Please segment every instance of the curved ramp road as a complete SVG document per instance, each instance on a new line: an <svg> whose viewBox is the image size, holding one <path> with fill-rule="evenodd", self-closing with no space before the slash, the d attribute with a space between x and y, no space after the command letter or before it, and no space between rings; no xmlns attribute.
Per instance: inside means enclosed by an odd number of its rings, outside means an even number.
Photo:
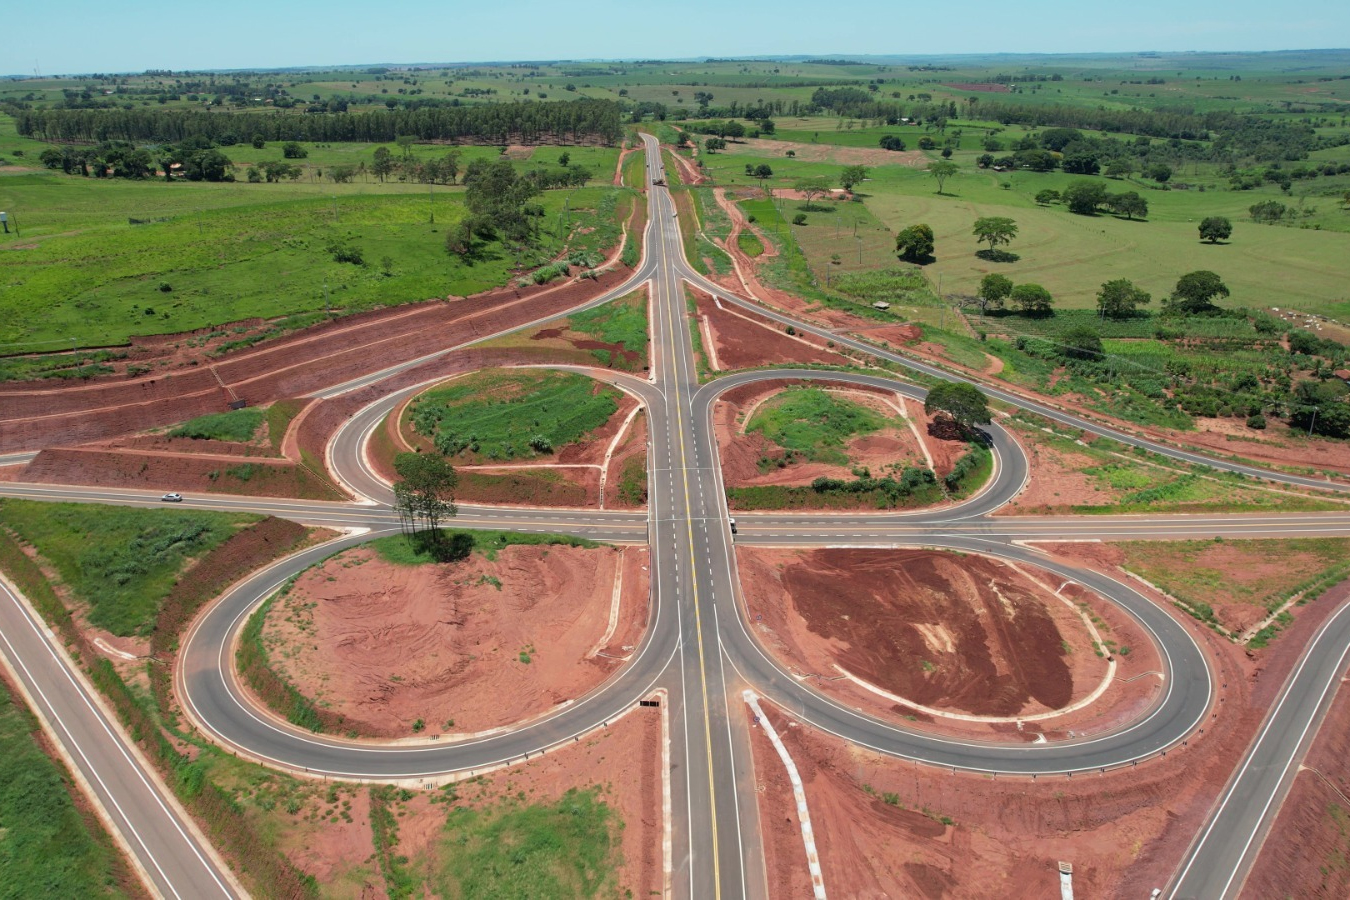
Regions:
<svg viewBox="0 0 1350 900"><path fill-rule="evenodd" d="M717 396L738 385L771 379L798 378L881 387L922 399L923 389L882 377L804 369L739 373L699 386L682 283L686 281L773 319L937 378L955 378L945 371L791 319L707 282L685 263L675 204L663 186L664 172L656 140L645 136L650 215L642 265L625 284L585 305L598 305L649 282L651 299L651 383L607 372L603 377L640 398L649 416L648 513L461 505L458 526L563 532L612 541L646 541L652 549L652 605L648 631L631 661L597 689L520 726L479 737L379 744L304 733L258 707L235 681L231 655L247 615L288 578L333 552L397 530L389 489L363 457L369 433L415 386L383 397L352 416L328 447L333 471L365 500L354 504L214 496L186 498L185 507L254 511L362 531L280 561L235 587L196 622L184 639L175 678L188 713L202 729L224 745L273 765L334 777L385 780L425 779L512 763L566 744L622 712L655 688L665 688L671 703L675 886L678 896L708 898L762 895L765 879L745 729L733 706L746 685L815 726L884 753L955 769L1022 774L1081 772L1134 763L1184 741L1208 713L1214 687L1203 653L1179 622L1117 579L1057 564L1022 542L1106 538L1350 534L1350 513L1226 516L994 517L990 514L1017 496L1029 474L1023 449L997 424L987 430L997 463L988 487L959 504L935 510L878 514L844 513L745 514L739 539L758 544L944 547L1029 563L1071 579L1115 602L1153 636L1164 663L1164 689L1149 712L1115 732L1077 741L1011 746L948 739L902 729L839 705L797 680L764 652L745 624L711 414ZM1189 855L1171 896L1219 897L1239 884L1270 814L1340 672L1350 643L1350 614L1341 613L1319 634L1258 741ZM1279 482L1345 492L1350 486L1258 470L1147 441L981 384L991 396L1058 421L1168 456ZM159 505L157 493L48 485L2 484L0 494L38 499ZM165 880L177 886L203 884L190 870L193 847L163 845L185 868ZM410 368L425 358L334 387L323 397L351 391ZM27 642L11 652L23 662L49 651ZM173 816L147 805L162 830ZM100 757L97 774L115 764ZM57 672L36 681L59 683Z"/></svg>

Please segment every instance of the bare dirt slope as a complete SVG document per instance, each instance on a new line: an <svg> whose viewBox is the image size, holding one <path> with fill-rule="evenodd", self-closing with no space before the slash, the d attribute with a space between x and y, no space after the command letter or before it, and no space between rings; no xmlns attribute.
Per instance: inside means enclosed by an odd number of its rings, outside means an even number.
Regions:
<svg viewBox="0 0 1350 900"><path fill-rule="evenodd" d="M642 548L579 548L563 546L507 546L491 560L477 553L458 563L401 566L385 561L370 547L345 552L306 572L269 612L263 634L275 668L306 696L347 718L345 725L371 736L410 737L419 718L426 733L468 734L518 722L578 697L603 681L640 640L648 610L646 551ZM621 570L623 580L617 617L611 631L615 578Z"/></svg>

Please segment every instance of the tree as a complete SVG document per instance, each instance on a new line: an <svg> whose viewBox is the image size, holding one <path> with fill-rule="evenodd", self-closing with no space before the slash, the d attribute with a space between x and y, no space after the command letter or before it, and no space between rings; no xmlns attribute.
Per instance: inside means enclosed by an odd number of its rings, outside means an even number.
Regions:
<svg viewBox="0 0 1350 900"><path fill-rule="evenodd" d="M1081 215L1094 215L1099 207L1105 204L1107 199L1106 187L1099 183L1090 181L1080 180L1071 184L1062 192L1061 198L1070 212Z"/></svg>
<svg viewBox="0 0 1350 900"><path fill-rule="evenodd" d="M418 140L417 135L404 134L395 136L395 144L400 147L403 152L403 157L406 161L411 155L411 148Z"/></svg>
<svg viewBox="0 0 1350 900"><path fill-rule="evenodd" d="M896 251L899 258L908 262L919 263L927 261L932 257L935 245L934 231L928 224L919 223L903 229L897 234L896 245Z"/></svg>
<svg viewBox="0 0 1350 900"><path fill-rule="evenodd" d="M308 153L306 149L298 142L293 141L283 144L283 156L287 159L302 159L307 157Z"/></svg>
<svg viewBox="0 0 1350 900"><path fill-rule="evenodd" d="M807 217L805 213L801 213L799 212L793 216L792 224L800 226L806 225L807 221Z"/></svg>
<svg viewBox="0 0 1350 900"><path fill-rule="evenodd" d="M1232 224L1228 218L1219 216L1213 216L1204 218L1198 227L1201 240L1213 243L1228 239L1232 232Z"/></svg>
<svg viewBox="0 0 1350 900"><path fill-rule="evenodd" d="M868 167L863 165L852 165L844 168L840 175L840 184L845 190L852 191L856 185L860 184L867 179L868 171Z"/></svg>
<svg viewBox="0 0 1350 900"><path fill-rule="evenodd" d="M818 176L807 178L799 179L793 183L793 189L802 194L808 206L812 205L813 200L829 192L829 185L827 179L823 176Z"/></svg>
<svg viewBox="0 0 1350 900"><path fill-rule="evenodd" d="M1066 146L1063 150L1063 156L1061 164L1063 171L1070 174L1091 175L1097 174L1099 170L1098 156L1095 150L1084 142L1079 141Z"/></svg>
<svg viewBox="0 0 1350 900"><path fill-rule="evenodd" d="M931 163L928 167L928 171L937 181L939 194L943 193L945 181L959 171L958 164L946 160L941 160Z"/></svg>
<svg viewBox="0 0 1350 900"><path fill-rule="evenodd" d="M55 148L49 148L42 151L39 157L40 162L47 168L52 169L63 168L63 164L65 159L65 155L62 151Z"/></svg>
<svg viewBox="0 0 1350 900"><path fill-rule="evenodd" d="M1107 318L1118 319L1128 318L1136 314L1137 307L1151 303L1151 295L1139 288L1129 279L1116 279L1102 284L1097 296L1099 314Z"/></svg>
<svg viewBox="0 0 1350 900"><path fill-rule="evenodd" d="M252 137L251 144L254 149L263 149L265 146L265 138L260 134L254 134Z"/></svg>
<svg viewBox="0 0 1350 900"><path fill-rule="evenodd" d="M1161 184L1169 181L1173 174L1171 167L1163 163L1159 163L1149 167L1146 173L1149 178L1151 178Z"/></svg>
<svg viewBox="0 0 1350 900"><path fill-rule="evenodd" d="M724 150L726 146L726 141L718 137L707 137L704 142L704 148L707 153L712 154L719 150Z"/></svg>
<svg viewBox="0 0 1350 900"><path fill-rule="evenodd" d="M1096 331L1086 325L1080 325L1069 329L1060 336L1061 352L1065 358L1073 360L1095 361L1104 358L1104 351L1101 339Z"/></svg>
<svg viewBox="0 0 1350 900"><path fill-rule="evenodd" d="M1290 406L1290 425L1313 433L1334 437L1350 437L1350 402L1347 398L1345 386L1337 381L1302 381L1296 386Z"/></svg>
<svg viewBox="0 0 1350 900"><path fill-rule="evenodd" d="M987 312L989 308L1002 309L1005 301L1014 289L1013 281L1002 274L992 273L984 276L980 283L977 294L983 312Z"/></svg>
<svg viewBox="0 0 1350 900"><path fill-rule="evenodd" d="M1136 218L1146 218L1148 214L1148 202L1135 191L1107 195L1106 204L1110 210L1118 215L1123 215L1129 220Z"/></svg>
<svg viewBox="0 0 1350 900"><path fill-rule="evenodd" d="M1172 295L1166 303L1166 310L1184 313L1201 313L1214 309L1213 299L1217 297L1226 297L1230 295L1230 291L1217 274L1208 270L1198 270L1182 276L1178 281Z"/></svg>
<svg viewBox="0 0 1350 900"><path fill-rule="evenodd" d="M893 135L883 135L879 141L879 145L882 149L890 151L904 151L906 148L906 144L900 137Z"/></svg>
<svg viewBox="0 0 1350 900"><path fill-rule="evenodd" d="M566 167L570 164L570 153L565 151L558 157L559 166Z"/></svg>
<svg viewBox="0 0 1350 900"><path fill-rule="evenodd" d="M978 168L985 169L992 167L994 164L994 156L990 153L984 153L977 157L976 164Z"/></svg>
<svg viewBox="0 0 1350 900"><path fill-rule="evenodd" d="M1035 195L1035 202L1039 205L1045 206L1059 201L1061 195L1058 191L1051 189L1043 189Z"/></svg>
<svg viewBox="0 0 1350 900"><path fill-rule="evenodd" d="M973 385L965 382L943 382L930 389L925 399L924 409L927 414L948 418L964 431L968 431L977 425L989 424L991 420L987 397Z"/></svg>
<svg viewBox="0 0 1350 900"><path fill-rule="evenodd" d="M1009 244L1018 232L1018 226L1013 219L1005 217L983 217L976 220L974 224L973 234L977 237L977 242L988 243L990 253L995 252L1000 244Z"/></svg>
<svg viewBox="0 0 1350 900"><path fill-rule="evenodd" d="M754 177L760 179L762 183L767 179L773 176L773 169L767 164L760 163L754 170Z"/></svg>
<svg viewBox="0 0 1350 900"><path fill-rule="evenodd" d="M394 483L395 508L416 534L420 523L425 522L430 534L430 541L434 546L440 542L440 523L445 519L457 515L457 508L454 501L454 492L457 486L457 472L440 454L403 452L394 457L394 468L400 479Z"/></svg>
<svg viewBox="0 0 1350 900"><path fill-rule="evenodd" d="M394 166L392 155L387 147L382 146L375 148L371 171L382 183L393 172Z"/></svg>
<svg viewBox="0 0 1350 900"><path fill-rule="evenodd" d="M493 161L474 160L466 170L464 181L466 185L465 202L474 219L477 232L489 237L500 230L509 240L524 242L530 240L532 231L530 217L526 214L525 203L540 191L534 179L518 175L509 160L500 157Z"/></svg>
<svg viewBox="0 0 1350 900"><path fill-rule="evenodd" d="M1015 286L1010 293L1010 299L1019 309L1023 315L1041 317L1052 313L1053 299L1049 291L1040 285L1032 283L1026 283Z"/></svg>
<svg viewBox="0 0 1350 900"><path fill-rule="evenodd" d="M1124 157L1120 157L1111 161L1108 165L1105 171L1106 176L1112 178L1127 178L1134 171L1135 167L1132 161Z"/></svg>

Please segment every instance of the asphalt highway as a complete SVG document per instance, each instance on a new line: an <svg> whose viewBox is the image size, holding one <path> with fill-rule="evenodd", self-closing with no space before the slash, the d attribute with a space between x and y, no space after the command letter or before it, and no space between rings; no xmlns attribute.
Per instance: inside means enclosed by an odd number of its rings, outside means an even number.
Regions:
<svg viewBox="0 0 1350 900"><path fill-rule="evenodd" d="M671 707L675 893L687 897L761 896L766 890L754 792L747 781L749 751L737 693L746 685L808 723L883 753L944 767L1000 774L1062 774L1131 765L1188 740L1210 709L1213 679L1199 646L1173 617L1115 578L1062 565L1034 548L1037 541L1350 534L1350 511L1288 515L1015 517L992 515L1017 495L1030 474L1019 444L995 423L986 430L997 463L988 487L964 502L941 509L891 514L761 514L738 516L739 541L758 544L943 547L1029 563L1101 594L1131 615L1157 642L1163 661L1162 690L1149 712L1117 731L1079 740L1011 746L941 738L888 724L836 703L785 671L752 637L743 610L712 421L712 406L722 391L757 380L796 377L875 386L922 398L922 388L883 377L813 370L740 373L699 386L682 283L688 282L782 322L943 379L952 374L788 318L706 282L685 263L675 205L664 187L660 150L647 138L649 216L643 261L629 281L586 305L602 303L647 282L651 288L651 380L604 374L645 405L650 431L648 513L462 505L454 526L564 532L605 540L649 543L653 572L649 630L625 667L596 689L518 727L472 737L429 735L393 743L359 742L301 731L259 707L234 680L233 645L250 612L290 577L333 552L398 530L390 489L364 456L368 435L418 385L384 397L352 416L329 445L329 466L360 501L337 503L203 495L186 496L184 507L257 512L351 531L346 536L280 561L234 587L184 635L175 679L189 717L208 736L241 754L278 767L339 778L416 782L518 762L569 744L661 688ZM1286 781L1266 774L1297 759L1339 675L1350 640L1350 615L1338 615L1311 647L1254 754L1188 856L1174 896L1218 896L1219 881L1244 872ZM1281 482L1344 492L1350 486L1253 469L1137 438L981 384L990 396L1086 430L1172 457ZM157 492L0 482L0 496L159 506ZM174 815L142 797L135 802L158 820L155 856L180 859L187 879L192 848L173 842ZM71 715L80 698L54 669L34 681L62 695L60 715ZM331 388L322 397L353 391L423 362L426 357ZM44 652L39 636L5 648L12 659L31 665ZM104 777L118 765L111 741L102 742L90 768ZM0 626L11 641L23 623L8 618L26 608L0 602ZM202 883L166 877L177 889Z"/></svg>

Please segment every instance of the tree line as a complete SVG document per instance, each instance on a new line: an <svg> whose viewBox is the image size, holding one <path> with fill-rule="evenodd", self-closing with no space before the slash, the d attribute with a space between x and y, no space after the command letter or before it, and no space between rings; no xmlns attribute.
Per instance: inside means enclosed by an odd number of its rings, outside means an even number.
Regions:
<svg viewBox="0 0 1350 900"><path fill-rule="evenodd" d="M215 113L199 110L159 109L36 109L12 111L20 135L53 142L112 141L178 143L189 138L204 138L219 143L239 135L256 135L267 141L358 142L393 142L400 135L414 135L417 139L490 143L594 140L614 145L622 138L621 107L613 101L582 99L568 102L520 102L472 106L368 111L363 113L282 114L274 112Z"/></svg>

